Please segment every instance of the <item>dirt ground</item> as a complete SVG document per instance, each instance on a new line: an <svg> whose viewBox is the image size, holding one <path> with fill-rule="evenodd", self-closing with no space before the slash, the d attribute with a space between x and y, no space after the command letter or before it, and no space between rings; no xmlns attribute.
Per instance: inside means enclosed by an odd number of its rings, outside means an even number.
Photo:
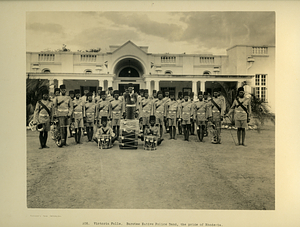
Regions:
<svg viewBox="0 0 300 227"><path fill-rule="evenodd" d="M247 130L246 135L246 141L247 147L235 146L232 136L236 140L236 130L222 130L222 144L216 145L210 143L210 138L206 137L202 143L197 140L196 136L191 136L189 142L183 140L183 136L178 136L177 140L168 140L168 134L163 135L165 139L156 151L147 151L142 149L142 142L139 142L139 150L120 150L117 141L112 149L100 150L95 142L88 142L85 136L81 145L76 145L73 137L67 140L68 147L58 148L49 137L48 142L49 149L39 149L38 132L27 131L27 208L81 208L114 209L199 209L242 210L275 210L275 126L268 125L259 133L254 130Z"/></svg>

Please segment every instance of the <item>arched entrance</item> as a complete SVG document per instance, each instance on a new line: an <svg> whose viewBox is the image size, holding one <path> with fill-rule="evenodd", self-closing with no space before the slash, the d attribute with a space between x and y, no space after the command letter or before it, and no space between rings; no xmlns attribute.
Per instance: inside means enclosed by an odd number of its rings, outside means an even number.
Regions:
<svg viewBox="0 0 300 227"><path fill-rule="evenodd" d="M145 72L145 68L142 62L134 57L129 56L131 57L125 57L117 62L114 68L114 73L116 77L115 83L117 84L116 88L122 93L126 90L124 89L125 85L130 83L136 92L138 92L140 88L144 88L144 83L143 76Z"/></svg>

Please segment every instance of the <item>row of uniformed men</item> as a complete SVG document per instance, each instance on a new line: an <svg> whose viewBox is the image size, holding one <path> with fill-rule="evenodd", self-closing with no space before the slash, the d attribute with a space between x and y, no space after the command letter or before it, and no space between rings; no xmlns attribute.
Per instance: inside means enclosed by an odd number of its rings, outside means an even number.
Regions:
<svg viewBox="0 0 300 227"><path fill-rule="evenodd" d="M49 130L51 120L53 116L58 117L60 121L62 139L62 143L66 146L67 127L70 123L69 119L74 122L75 128L75 142L80 143L81 128L83 128L85 124L89 141L92 140L94 124L101 127L101 118L104 116L110 120L114 131L118 136L121 117L124 117L125 109L125 99L120 99L118 90L113 92L109 88L108 100L104 91L100 91L100 96L93 98L91 92L80 98L80 90L75 90L75 97L70 93L71 96L66 96L66 89L65 85L61 85L59 89L55 88L55 97L52 104L49 100L44 97L48 95L46 90L43 95L43 99L37 103L35 114L35 122L45 123L45 129L41 136L40 134L41 148L46 147L47 133ZM198 100L194 102L187 92L182 93L178 93L179 100L175 101L175 95L172 91L166 92L164 98L161 91L157 92L157 98L153 97L149 99L148 91L144 89L144 93L139 96L136 104L139 117L143 126L143 132L148 124L150 115L156 116L156 122L160 128L160 137L162 137L163 131L163 124L170 135L170 139L175 139L176 135L176 126L179 126L179 132L182 125L184 133L184 139L188 141L190 131L195 121L197 126L197 133L201 142L203 138L204 133L207 129L207 123L209 119L216 128L217 134L215 143L220 143L221 122L223 119L225 108L225 100L219 97L220 91L214 92L213 97L209 98L206 93L198 92ZM133 95L132 88L128 87L125 93Z"/></svg>

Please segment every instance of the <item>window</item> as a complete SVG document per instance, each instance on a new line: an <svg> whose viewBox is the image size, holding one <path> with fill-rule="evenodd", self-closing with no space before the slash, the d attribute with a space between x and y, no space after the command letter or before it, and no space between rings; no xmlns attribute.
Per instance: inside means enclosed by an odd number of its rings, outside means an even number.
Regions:
<svg viewBox="0 0 300 227"><path fill-rule="evenodd" d="M97 55L86 54L82 54L84 55L81 55L80 61L83 62L96 62Z"/></svg>
<svg viewBox="0 0 300 227"><path fill-rule="evenodd" d="M257 98L259 98L264 101L267 101L267 83L266 78L267 80L267 75L263 74L256 74L255 77L255 94Z"/></svg>
<svg viewBox="0 0 300 227"><path fill-rule="evenodd" d="M44 73L50 73L50 69L46 68L41 71Z"/></svg>
<svg viewBox="0 0 300 227"><path fill-rule="evenodd" d="M88 69L87 70L86 68L85 73L90 74L92 73L92 70Z"/></svg>
<svg viewBox="0 0 300 227"><path fill-rule="evenodd" d="M204 70L203 75L210 75L212 73L209 71L205 71Z"/></svg>
<svg viewBox="0 0 300 227"><path fill-rule="evenodd" d="M171 75L172 73L172 71L170 70L166 70L165 73L167 75Z"/></svg>
<svg viewBox="0 0 300 227"><path fill-rule="evenodd" d="M39 54L38 57L38 61L43 61L41 62L50 61L54 61L55 59L55 54Z"/></svg>
<svg viewBox="0 0 300 227"><path fill-rule="evenodd" d="M200 57L199 60L200 60L200 64L214 64L214 57Z"/></svg>
<svg viewBox="0 0 300 227"><path fill-rule="evenodd" d="M252 54L257 54L255 55L259 54L257 55L264 54L268 54L268 47L252 47Z"/></svg>
<svg viewBox="0 0 300 227"><path fill-rule="evenodd" d="M174 56L161 56L161 63L176 63L176 57Z"/></svg>

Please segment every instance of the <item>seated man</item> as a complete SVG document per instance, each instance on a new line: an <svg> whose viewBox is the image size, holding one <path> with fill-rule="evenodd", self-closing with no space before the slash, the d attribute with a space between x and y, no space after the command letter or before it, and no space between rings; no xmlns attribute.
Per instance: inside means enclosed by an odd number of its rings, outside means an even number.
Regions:
<svg viewBox="0 0 300 227"><path fill-rule="evenodd" d="M160 138L160 129L158 124L154 124L156 123L156 117L153 115L151 115L149 120L150 126L149 126L145 129L144 136L145 138L144 138L146 141L146 137L149 135L152 135L157 137L157 145L160 145L161 143L164 139Z"/></svg>
<svg viewBox="0 0 300 227"><path fill-rule="evenodd" d="M97 129L94 140L99 146L99 148L111 148L112 146L112 145L116 139L115 134L113 131L113 129L111 127L107 126L107 116L102 116L101 121L101 127Z"/></svg>

